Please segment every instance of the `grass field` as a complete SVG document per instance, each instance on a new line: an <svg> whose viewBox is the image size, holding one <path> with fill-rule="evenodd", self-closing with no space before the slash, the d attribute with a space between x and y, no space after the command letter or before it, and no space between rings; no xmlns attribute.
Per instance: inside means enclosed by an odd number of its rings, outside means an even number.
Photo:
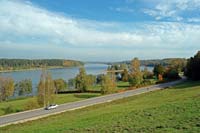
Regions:
<svg viewBox="0 0 200 133"><path fill-rule="evenodd" d="M160 132L177 132L181 133L188 132L192 133L192 132L196 133L200 132L200 82L188 82L175 86L175 87L164 90L157 91L139 95L108 103L93 106L73 111L66 112L61 114L45 118L16 125L11 125L6 127L0 128L0 131L5 132L13 132L17 133L28 132L46 132L50 133L59 132L67 132L71 133L76 132L118 132Z"/></svg>
<svg viewBox="0 0 200 133"><path fill-rule="evenodd" d="M19 112L25 110L25 107L28 102L34 100L36 101L37 100L36 97L32 97L30 98L23 98L12 100L5 102L1 102L0 105L0 115L3 115L11 113ZM99 96L101 94L93 93L82 93L78 94L60 94L56 96L55 103L59 104L66 103L70 102L77 101L93 97ZM11 109L11 111L5 111L9 106Z"/></svg>

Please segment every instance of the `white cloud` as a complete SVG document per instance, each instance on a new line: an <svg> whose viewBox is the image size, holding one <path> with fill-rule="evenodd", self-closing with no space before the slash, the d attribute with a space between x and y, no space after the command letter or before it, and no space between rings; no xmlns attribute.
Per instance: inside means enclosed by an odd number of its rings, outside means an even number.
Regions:
<svg viewBox="0 0 200 133"><path fill-rule="evenodd" d="M188 22L192 22L199 23L200 22L200 18L188 18Z"/></svg>
<svg viewBox="0 0 200 133"><path fill-rule="evenodd" d="M93 52L97 53L95 57L101 57L103 52L105 53L104 57L111 56L119 56L120 50L124 55L131 54L128 56L132 56L142 50L148 52L143 55L150 55L154 56L150 50L159 51L165 50L168 54L172 49L180 53L180 50L186 50L193 47L196 49L200 48L199 44L200 26L198 25L175 23L145 23L135 24L125 23L125 24L114 22L100 22L78 19L74 19L45 10L29 3L2 0L0 3L0 49L9 49L13 48L25 50L42 49L48 48L50 51L61 52L67 51L69 53L73 54L74 48L83 48L84 52L79 49L77 54L83 54L80 56L89 55L88 52L94 51ZM156 10L163 10L160 16L171 16L175 14L175 12L167 12L169 7L168 6L164 7L158 6ZM155 15L155 12L151 13ZM128 52L122 52L123 50Z"/></svg>
<svg viewBox="0 0 200 133"><path fill-rule="evenodd" d="M200 6L200 0L159 0L161 1L156 1L156 3L154 7L152 8L148 8L143 10L144 13L149 15L155 17L156 20L165 19L169 19L175 21L179 21L183 20L183 17L181 15L182 12L190 11L199 10Z"/></svg>

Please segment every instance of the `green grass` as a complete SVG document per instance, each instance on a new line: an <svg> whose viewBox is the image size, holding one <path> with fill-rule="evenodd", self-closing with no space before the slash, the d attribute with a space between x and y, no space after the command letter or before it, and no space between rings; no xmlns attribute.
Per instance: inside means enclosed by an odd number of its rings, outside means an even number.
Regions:
<svg viewBox="0 0 200 133"><path fill-rule="evenodd" d="M130 87L129 82L128 82L118 81L120 82L116 82L116 89L119 90L125 90ZM89 90L93 90L100 91L101 89L101 85L97 84L99 85L95 85L90 88L89 89Z"/></svg>
<svg viewBox="0 0 200 133"><path fill-rule="evenodd" d="M126 89L130 87L129 82L125 82L121 81L119 82L117 82L117 89Z"/></svg>
<svg viewBox="0 0 200 133"><path fill-rule="evenodd" d="M0 105L0 115L4 115L9 113L7 113L6 113L5 109L9 107L13 108L12 109L12 111L10 113L14 113L22 111L24 111L24 109L28 101L29 102L31 100L35 100L35 101L37 100L36 97L33 97L29 98L23 98L12 100L5 102L1 102ZM55 99L55 103L60 104L76 101L77 101L93 97L99 96L101 94L95 93L82 93L78 94L61 94L57 95Z"/></svg>
<svg viewBox="0 0 200 133"><path fill-rule="evenodd" d="M186 132L191 133L195 133L200 132L200 82L189 82L182 84L178 85L169 89L152 92L119 100L108 103L93 106L73 111L69 111L61 114L52 116L38 120L28 122L21 124L15 125L11 125L6 127L0 128L0 131L5 132L13 132L17 133L28 132L46 132L50 133L59 132L67 132L71 133L76 132L118 132L148 132L146 133L153 132L177 132L182 133Z"/></svg>

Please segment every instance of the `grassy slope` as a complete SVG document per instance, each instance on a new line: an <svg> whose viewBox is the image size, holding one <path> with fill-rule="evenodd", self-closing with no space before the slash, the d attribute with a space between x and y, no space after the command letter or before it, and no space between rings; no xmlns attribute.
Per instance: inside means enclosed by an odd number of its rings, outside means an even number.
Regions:
<svg viewBox="0 0 200 133"><path fill-rule="evenodd" d="M23 98L16 100L11 100L7 102L4 102L0 103L0 115L4 115L5 113L5 108L8 108L6 107L11 106L13 109L13 113L16 112L18 112L24 110L25 105L31 100L36 100L36 97L31 97L33 98ZM61 94L57 95L56 99L55 100L56 102L55 103L59 104L66 103L70 102L77 101L93 97L98 96L101 94L92 93L88 94L90 93L83 93L81 94Z"/></svg>
<svg viewBox="0 0 200 133"><path fill-rule="evenodd" d="M200 82L189 82L169 89L153 92L148 93L119 100L109 103L88 107L86 108L68 112L46 118L17 125L13 125L2 128L0 130L10 132L51 132L117 132L181 132L200 132Z"/></svg>

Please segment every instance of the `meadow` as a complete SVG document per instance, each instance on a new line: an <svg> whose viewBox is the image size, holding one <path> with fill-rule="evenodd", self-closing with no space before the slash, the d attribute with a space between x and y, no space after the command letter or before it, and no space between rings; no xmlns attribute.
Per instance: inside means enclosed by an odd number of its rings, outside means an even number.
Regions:
<svg viewBox="0 0 200 133"><path fill-rule="evenodd" d="M70 132L70 133L77 132L140 132L178 132L182 133L187 132L200 132L200 82L192 82L192 81L177 85L173 87L166 89L139 95L115 101L108 103L97 105L73 111L68 111L61 114L48 117L37 120L24 123L0 128L0 131L7 132L13 132L17 133L28 132Z"/></svg>

